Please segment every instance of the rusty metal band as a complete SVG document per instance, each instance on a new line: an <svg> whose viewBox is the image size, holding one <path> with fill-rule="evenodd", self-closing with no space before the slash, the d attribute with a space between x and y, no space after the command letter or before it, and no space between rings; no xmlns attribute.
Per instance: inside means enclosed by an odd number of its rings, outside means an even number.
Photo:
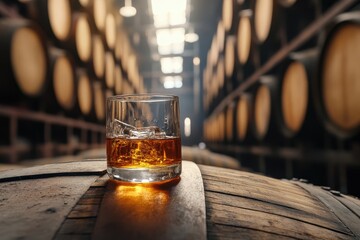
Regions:
<svg viewBox="0 0 360 240"><path fill-rule="evenodd" d="M291 181L295 184L304 189L321 202L353 233L355 239L360 239L360 219L349 206L342 201L346 201L346 196L344 196L340 193L336 191L329 191L313 185L305 183ZM356 206L357 209L360 209L360 206Z"/></svg>

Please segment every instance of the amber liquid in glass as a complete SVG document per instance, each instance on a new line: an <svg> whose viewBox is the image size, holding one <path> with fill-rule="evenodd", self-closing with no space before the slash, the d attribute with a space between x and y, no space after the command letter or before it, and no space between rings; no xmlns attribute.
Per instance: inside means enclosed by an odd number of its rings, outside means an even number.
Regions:
<svg viewBox="0 0 360 240"><path fill-rule="evenodd" d="M107 146L107 162L109 167L120 168L149 168L167 166L181 163L181 141L180 137L172 137L149 139L136 139L121 137L117 138L107 138L106 142Z"/></svg>

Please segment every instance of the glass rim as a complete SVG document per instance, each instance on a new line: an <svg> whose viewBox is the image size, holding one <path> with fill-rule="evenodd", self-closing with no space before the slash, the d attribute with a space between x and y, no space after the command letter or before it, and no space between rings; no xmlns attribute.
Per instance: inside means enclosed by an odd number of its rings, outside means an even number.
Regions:
<svg viewBox="0 0 360 240"><path fill-rule="evenodd" d="M130 94L116 95L108 97L107 98L106 100L109 101L130 102L164 102L178 100L179 97L175 95L165 94L159 94L146 93L142 94Z"/></svg>

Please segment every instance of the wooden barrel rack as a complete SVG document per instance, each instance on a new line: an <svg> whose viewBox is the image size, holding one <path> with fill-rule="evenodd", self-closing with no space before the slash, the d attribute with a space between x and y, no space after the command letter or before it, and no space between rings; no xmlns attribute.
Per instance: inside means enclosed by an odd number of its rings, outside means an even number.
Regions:
<svg viewBox="0 0 360 240"><path fill-rule="evenodd" d="M92 148L103 147L105 143L105 131L104 126L70 118L38 112L0 105L0 114L1 118L6 118L8 123L7 133L3 135L8 135L9 145L0 145L0 156L6 156L6 161L13 163L16 163L20 158L21 154L34 150L27 145L23 146L17 144L19 121L24 119L31 122L39 123L41 124L44 136L43 135L44 143L34 146L41 151L41 156L46 157L53 157L55 150L58 150L64 154L72 154L76 151ZM63 144L55 144L51 132L51 126L63 126L66 130L66 135L69 140L72 137L75 131L79 131L79 142L76 143L69 141Z"/></svg>
<svg viewBox="0 0 360 240"><path fill-rule="evenodd" d="M204 127L204 139L208 147L215 152L224 153L245 161L245 167L250 167L265 174L269 173L275 160L281 162L282 175L276 173L276 177L293 178L297 173L296 167L311 169L314 164L326 175L316 180L347 193L350 181L354 181L354 172L359 171L360 142L358 114L359 104L356 100L359 96L358 85L353 82L358 73L352 64L343 63L340 68L335 68L335 55L349 60L357 54L358 48L353 42L357 41L359 12L357 6L357 1L350 0L326 2L300 1L255 1L223 1L223 14L230 14L221 18L226 31L225 42L230 42L235 38L236 45L235 54L237 55L234 70L227 66L226 77L235 79L231 91L214 82L213 69L219 68L213 57L221 58L222 54L211 45L204 74L204 104L206 111ZM277 77L275 103L271 103L270 136L258 137L254 134L253 127L249 126L246 137L244 131L246 123L244 113L235 116L232 126L234 136L230 140L221 132L232 128L227 126L222 130L223 116L227 110L244 95L250 94L252 104L249 115L252 123L256 122L254 110L256 103L255 91L266 74ZM284 106L292 100L284 95L283 107L279 98L284 77L301 77L302 71L305 86L308 97L294 114L294 106ZM318 54L315 59L293 58L294 54L308 51L314 48ZM269 10L265 5L272 5L273 13L256 15L257 4L265 4L258 12ZM347 92L344 102L333 101L338 98L333 95L345 91ZM331 81L346 86L340 91L335 87L327 87ZM264 28L263 35L255 33L256 22ZM289 61L296 62L291 68L286 76L285 71L289 65ZM225 52L225 61L228 55L231 63L231 54ZM354 194L360 194L360 188L356 188ZM346 37L346 31L354 37ZM231 52L232 46L224 48ZM266 21L255 20L266 17ZM284 116L288 125L284 127ZM286 110L286 117L281 113ZM342 43L335 46L340 39ZM301 91L297 86L295 92ZM306 16L300 15L306 11ZM344 48L338 46L350 46ZM304 71L299 70L302 66Z"/></svg>
<svg viewBox="0 0 360 240"><path fill-rule="evenodd" d="M4 133L0 143L0 162L17 162L22 160L64 154L72 154L88 148L101 146L105 142L103 124L105 120L105 96L117 94L129 94L146 91L142 77L139 73L137 58L125 26L118 11L114 11L116 3L100 0L46 0L42 1L0 1L0 53L0 73L2 80L0 84L0 131ZM131 64L126 64L131 57Z"/></svg>

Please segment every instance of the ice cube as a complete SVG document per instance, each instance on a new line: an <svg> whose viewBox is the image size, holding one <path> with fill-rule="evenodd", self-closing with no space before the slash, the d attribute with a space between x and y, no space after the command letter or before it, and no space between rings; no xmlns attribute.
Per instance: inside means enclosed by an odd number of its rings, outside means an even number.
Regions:
<svg viewBox="0 0 360 240"><path fill-rule="evenodd" d="M123 122L117 119L114 119L114 120L111 125L112 125L112 132L114 137L127 136L129 136L132 129L136 129L137 128L129 124Z"/></svg>
<svg viewBox="0 0 360 240"><path fill-rule="evenodd" d="M131 137L142 138L161 138L166 136L166 133L162 131L159 127L155 126L150 126L148 127L144 127L132 129L130 129L129 134Z"/></svg>

